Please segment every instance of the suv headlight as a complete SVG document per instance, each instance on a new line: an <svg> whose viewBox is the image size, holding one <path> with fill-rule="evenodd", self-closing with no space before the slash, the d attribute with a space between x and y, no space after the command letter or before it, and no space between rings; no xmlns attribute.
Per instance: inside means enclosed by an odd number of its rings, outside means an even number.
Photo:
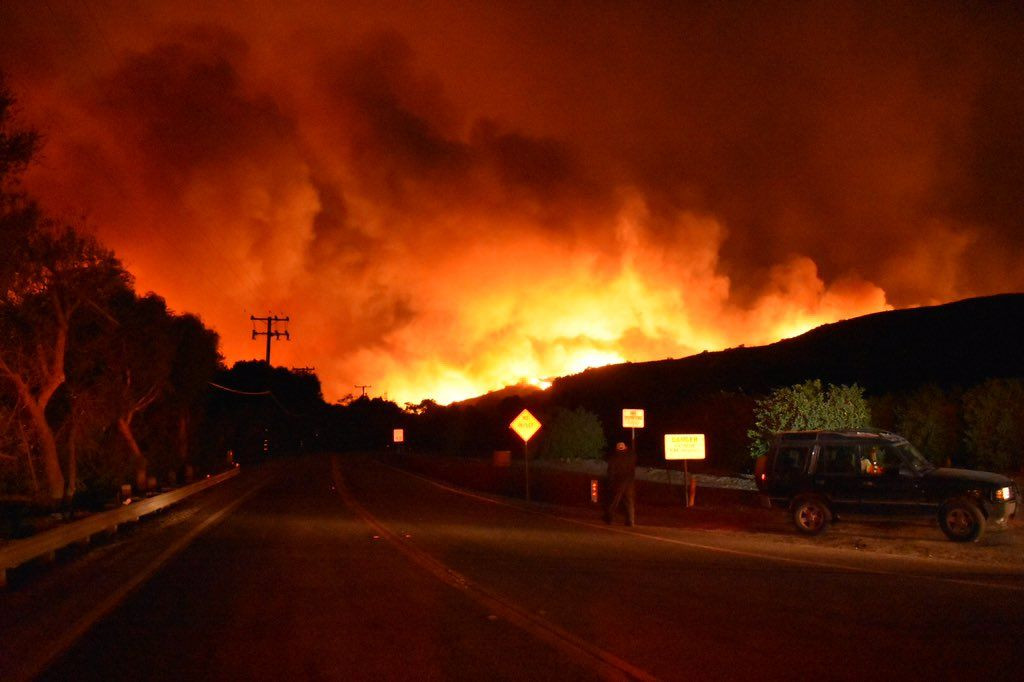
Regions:
<svg viewBox="0 0 1024 682"><path fill-rule="evenodd" d="M995 491L994 496L995 500L999 501L1003 501L1008 500L1013 498L1013 492L1011 487L1003 487Z"/></svg>

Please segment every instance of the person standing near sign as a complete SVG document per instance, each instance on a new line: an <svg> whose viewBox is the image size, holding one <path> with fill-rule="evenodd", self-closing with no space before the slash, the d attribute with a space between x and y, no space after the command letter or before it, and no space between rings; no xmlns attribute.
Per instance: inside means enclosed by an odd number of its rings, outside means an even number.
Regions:
<svg viewBox="0 0 1024 682"><path fill-rule="evenodd" d="M606 506L604 516L605 522L611 524L620 504L625 503L626 526L635 526L635 485L636 453L629 449L624 442L619 442L607 458L608 467L607 474L610 497Z"/></svg>

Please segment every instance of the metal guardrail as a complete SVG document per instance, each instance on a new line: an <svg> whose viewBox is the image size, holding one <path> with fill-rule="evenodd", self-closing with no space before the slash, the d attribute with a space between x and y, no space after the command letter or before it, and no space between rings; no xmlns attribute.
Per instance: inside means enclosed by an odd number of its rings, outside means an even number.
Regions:
<svg viewBox="0 0 1024 682"><path fill-rule="evenodd" d="M87 542L92 536L100 533L116 531L119 525L137 521L142 517L170 506L196 493L236 476L239 471L237 467L171 491L137 501L114 510L93 514L77 521L59 526L24 539L14 540L0 548L0 587L6 586L6 571L32 560L42 557L52 557L56 551L73 544Z"/></svg>

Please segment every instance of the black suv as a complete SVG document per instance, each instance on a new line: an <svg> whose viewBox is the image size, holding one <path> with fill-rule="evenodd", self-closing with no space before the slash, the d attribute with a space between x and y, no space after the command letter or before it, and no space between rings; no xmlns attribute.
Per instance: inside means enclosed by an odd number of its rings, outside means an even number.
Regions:
<svg viewBox="0 0 1024 682"><path fill-rule="evenodd" d="M769 453L759 458L755 470L755 480L759 490L772 501L787 504L797 529L806 534L817 534L824 530L837 514L844 511L859 513L937 514L940 527L951 540L965 542L978 540L988 523L1004 526L1015 514L1019 492L1010 478L992 473L952 468L937 468L925 459L907 440L893 433L873 430L838 430L828 431L786 432L778 434Z"/></svg>

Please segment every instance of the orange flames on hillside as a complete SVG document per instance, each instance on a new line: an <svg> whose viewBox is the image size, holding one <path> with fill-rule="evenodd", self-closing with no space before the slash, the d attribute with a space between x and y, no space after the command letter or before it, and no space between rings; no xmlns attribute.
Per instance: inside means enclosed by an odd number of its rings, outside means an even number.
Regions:
<svg viewBox="0 0 1024 682"><path fill-rule="evenodd" d="M772 269L763 293L746 309L730 303L729 280L716 272L717 245L713 236L723 231L713 220L684 215L677 228L693 237L685 248L669 252L644 240L644 212L634 201L617 219L617 248L604 252L537 239L535 231L517 237L513 230L501 246L455 245L434 261L396 264L396 270L405 270L407 303L413 313L406 322L383 337L379 346L362 349L350 356L338 355L319 369L329 395L349 394L351 379L337 381L334 376L355 377L374 386L371 392L401 402L416 402L427 396L444 404L524 381L544 388L550 379L606 364L676 357L743 344L761 344L801 333L820 324L888 308L883 291L867 282L847 281L825 286L809 258L798 258ZM228 350L251 355L254 349L227 343ZM279 344L274 350L287 357L287 344Z"/></svg>

